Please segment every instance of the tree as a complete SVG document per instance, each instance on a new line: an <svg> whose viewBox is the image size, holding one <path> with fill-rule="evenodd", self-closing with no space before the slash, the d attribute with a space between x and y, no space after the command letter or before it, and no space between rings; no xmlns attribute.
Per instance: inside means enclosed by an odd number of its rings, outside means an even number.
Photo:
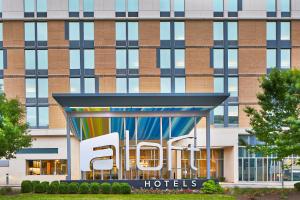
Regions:
<svg viewBox="0 0 300 200"><path fill-rule="evenodd" d="M281 71L274 69L269 75L263 76L260 80L260 87L263 91L257 94L258 104L260 108L258 110L252 107L246 107L245 111L250 119L250 123L251 129L246 131L250 134L255 136L262 143L255 146L248 146L248 149L253 152L257 152L261 153L265 156L276 155L277 161L281 161L282 181L282 188L283 186L284 158L293 155L300 155L300 97L300 70L293 70Z"/></svg>
<svg viewBox="0 0 300 200"><path fill-rule="evenodd" d="M28 126L24 121L25 111L23 107L20 102L16 99L8 100L4 94L0 94L0 158L4 158L9 159L14 158L15 153L21 149L27 147L31 145L31 138L28 134L27 130Z"/></svg>

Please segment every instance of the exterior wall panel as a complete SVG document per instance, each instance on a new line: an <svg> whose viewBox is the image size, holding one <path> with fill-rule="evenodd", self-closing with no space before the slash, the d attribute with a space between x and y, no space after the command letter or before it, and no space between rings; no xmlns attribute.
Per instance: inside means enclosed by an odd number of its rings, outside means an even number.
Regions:
<svg viewBox="0 0 300 200"><path fill-rule="evenodd" d="M213 69L214 68L210 67L210 49L208 48L186 48L185 55L186 53L186 74L211 74L213 73Z"/></svg>
<svg viewBox="0 0 300 200"><path fill-rule="evenodd" d="M95 41L95 46L113 46L116 44L115 39L115 22L113 21L97 21L99 20L95 21L95 38L94 43Z"/></svg>
<svg viewBox="0 0 300 200"><path fill-rule="evenodd" d="M113 77L100 77L99 83L100 93L115 93L116 91L116 78L112 76Z"/></svg>
<svg viewBox="0 0 300 200"><path fill-rule="evenodd" d="M189 46L212 46L213 44L213 22L209 20L207 21L194 21L188 20L190 21L186 21L185 25L186 33L186 45Z"/></svg>
<svg viewBox="0 0 300 200"><path fill-rule="evenodd" d="M240 20L239 23L239 45L242 46L266 46L266 21L262 20L261 21L245 20Z"/></svg>
<svg viewBox="0 0 300 200"><path fill-rule="evenodd" d="M160 77L140 77L140 92L143 93L160 93Z"/></svg>
<svg viewBox="0 0 300 200"><path fill-rule="evenodd" d="M115 60L115 49L113 48L102 48L100 49L95 49L95 74L98 75L115 75L116 71L115 65L116 67Z"/></svg>
<svg viewBox="0 0 300 200"><path fill-rule="evenodd" d="M22 77L14 77L10 78L6 77L4 80L4 87L5 93L7 98L15 98L19 99L22 104L26 103L25 102L25 79Z"/></svg>
<svg viewBox="0 0 300 200"><path fill-rule="evenodd" d="M4 70L5 75L23 75L25 74L25 70L24 51L23 49L8 49L7 54L7 69Z"/></svg>
<svg viewBox="0 0 300 200"><path fill-rule="evenodd" d="M69 75L69 50L67 49L49 49L48 52L48 74L51 75Z"/></svg>
<svg viewBox="0 0 300 200"><path fill-rule="evenodd" d="M62 47L66 47L69 45L68 40L65 40L65 22L63 21L48 21L48 45L49 47L54 46Z"/></svg>
<svg viewBox="0 0 300 200"><path fill-rule="evenodd" d="M3 26L3 46L6 47L24 47L24 23L21 21L4 21Z"/></svg>
<svg viewBox="0 0 300 200"><path fill-rule="evenodd" d="M157 21L140 21L139 24L139 45L142 46L159 46L160 44L160 23L157 19Z"/></svg>
<svg viewBox="0 0 300 200"><path fill-rule="evenodd" d="M156 61L156 49L152 48L142 48L139 50L139 54L140 60L139 59L140 65L140 74L143 75L158 75L160 74L160 70L157 66Z"/></svg>
<svg viewBox="0 0 300 200"><path fill-rule="evenodd" d="M240 48L239 51L239 74L265 74L266 72L266 49L262 48Z"/></svg>

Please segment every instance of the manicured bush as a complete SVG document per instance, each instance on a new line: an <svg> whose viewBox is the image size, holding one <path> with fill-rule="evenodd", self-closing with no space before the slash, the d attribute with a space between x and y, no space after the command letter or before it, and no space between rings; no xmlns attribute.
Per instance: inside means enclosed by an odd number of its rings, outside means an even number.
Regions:
<svg viewBox="0 0 300 200"><path fill-rule="evenodd" d="M48 188L47 191L48 194L54 194L58 193L59 183L58 181L55 181L51 182L51 183Z"/></svg>
<svg viewBox="0 0 300 200"><path fill-rule="evenodd" d="M224 177L219 177L219 181L221 182L225 182L226 178Z"/></svg>
<svg viewBox="0 0 300 200"><path fill-rule="evenodd" d="M294 184L294 188L298 191L300 191L300 182L298 182Z"/></svg>
<svg viewBox="0 0 300 200"><path fill-rule="evenodd" d="M90 189L89 186L89 184L85 182L84 182L80 184L79 189L79 193L82 194L88 194Z"/></svg>
<svg viewBox="0 0 300 200"><path fill-rule="evenodd" d="M213 180L209 180L205 182L204 182L202 186L201 191L206 194L212 194L219 193L223 193L224 191L222 187L214 181Z"/></svg>
<svg viewBox="0 0 300 200"><path fill-rule="evenodd" d="M73 183L69 183L68 186L68 193L71 194L77 194L79 189L79 184L76 182L71 182Z"/></svg>
<svg viewBox="0 0 300 200"><path fill-rule="evenodd" d="M111 192L114 194L119 194L120 192L120 184L116 182L114 182L111 187Z"/></svg>
<svg viewBox="0 0 300 200"><path fill-rule="evenodd" d="M100 184L96 182L92 183L90 185L90 192L93 194L98 194L100 189Z"/></svg>
<svg viewBox="0 0 300 200"><path fill-rule="evenodd" d="M1 188L0 189L0 195L4 195L11 194L13 191L11 187L3 187Z"/></svg>
<svg viewBox="0 0 300 200"><path fill-rule="evenodd" d="M109 194L111 191L111 184L107 183L102 183L100 187L102 193L105 194Z"/></svg>
<svg viewBox="0 0 300 200"><path fill-rule="evenodd" d="M21 192L24 193L31 193L33 190L32 182L27 180L23 181L22 180L21 187Z"/></svg>
<svg viewBox="0 0 300 200"><path fill-rule="evenodd" d="M46 190L45 189L44 185L40 183L39 182L36 186L35 184L34 191L36 193L45 193Z"/></svg>
<svg viewBox="0 0 300 200"><path fill-rule="evenodd" d="M49 186L49 182L48 181L45 181L41 182L41 183L44 188L44 191L47 192Z"/></svg>
<svg viewBox="0 0 300 200"><path fill-rule="evenodd" d="M61 182L59 185L58 189L58 193L61 194L67 194L68 192L68 183L65 182Z"/></svg>
<svg viewBox="0 0 300 200"><path fill-rule="evenodd" d="M32 183L33 192L35 189L36 185L40 184L40 181L34 181L30 182Z"/></svg>
<svg viewBox="0 0 300 200"><path fill-rule="evenodd" d="M120 193L123 194L130 194L131 192L131 186L127 183L121 183L120 186Z"/></svg>

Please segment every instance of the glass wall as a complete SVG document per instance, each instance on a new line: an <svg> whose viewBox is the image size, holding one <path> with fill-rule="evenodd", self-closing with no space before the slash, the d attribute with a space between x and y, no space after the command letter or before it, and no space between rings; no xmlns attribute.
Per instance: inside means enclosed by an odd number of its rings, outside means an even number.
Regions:
<svg viewBox="0 0 300 200"><path fill-rule="evenodd" d="M66 175L67 173L67 160L27 160L26 163L26 175Z"/></svg>

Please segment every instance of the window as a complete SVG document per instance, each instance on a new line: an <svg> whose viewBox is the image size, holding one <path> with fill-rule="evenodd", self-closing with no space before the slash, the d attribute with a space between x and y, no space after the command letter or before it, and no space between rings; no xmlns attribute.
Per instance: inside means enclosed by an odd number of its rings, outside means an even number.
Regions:
<svg viewBox="0 0 300 200"><path fill-rule="evenodd" d="M34 70L36 68L35 55L35 50L25 50L25 68L28 70Z"/></svg>
<svg viewBox="0 0 300 200"><path fill-rule="evenodd" d="M4 66L4 50L0 50L0 70L3 70Z"/></svg>
<svg viewBox="0 0 300 200"><path fill-rule="evenodd" d="M117 49L116 52L116 68L119 69L125 69L127 68L126 57L126 49Z"/></svg>
<svg viewBox="0 0 300 200"><path fill-rule="evenodd" d="M86 93L95 93L95 78L84 78L85 92Z"/></svg>
<svg viewBox="0 0 300 200"><path fill-rule="evenodd" d="M290 65L291 61L289 60L291 60L290 53L290 49L281 49L281 68L284 69L290 69Z"/></svg>
<svg viewBox="0 0 300 200"><path fill-rule="evenodd" d="M160 49L160 68L163 69L170 69L171 67L171 53L170 49Z"/></svg>
<svg viewBox="0 0 300 200"><path fill-rule="evenodd" d="M79 2L81 1L77 0L69 0L69 12L79 12Z"/></svg>
<svg viewBox="0 0 300 200"><path fill-rule="evenodd" d="M48 36L47 23L45 22L38 22L37 25L37 40L40 41L46 41L48 40Z"/></svg>
<svg viewBox="0 0 300 200"><path fill-rule="evenodd" d="M44 69L44 70L48 69L48 50L37 50L37 55L38 65L38 69Z"/></svg>
<svg viewBox="0 0 300 200"><path fill-rule="evenodd" d="M4 93L4 83L3 78L0 78L0 94L3 93Z"/></svg>
<svg viewBox="0 0 300 200"><path fill-rule="evenodd" d="M30 13L28 12L34 12L35 10L35 0L24 0L24 12Z"/></svg>
<svg viewBox="0 0 300 200"><path fill-rule="evenodd" d="M161 93L171 93L171 78L167 77L161 77L160 80L160 87Z"/></svg>
<svg viewBox="0 0 300 200"><path fill-rule="evenodd" d="M276 66L276 49L267 49L267 67L268 69L275 68Z"/></svg>
<svg viewBox="0 0 300 200"><path fill-rule="evenodd" d="M267 12L276 12L276 0L267 0Z"/></svg>
<svg viewBox="0 0 300 200"><path fill-rule="evenodd" d="M223 69L224 67L224 49L213 49L213 64L215 69Z"/></svg>
<svg viewBox="0 0 300 200"><path fill-rule="evenodd" d="M170 0L160 0L160 11L163 12L170 12Z"/></svg>
<svg viewBox="0 0 300 200"><path fill-rule="evenodd" d="M280 9L281 7L281 12L290 12L290 0L281 0Z"/></svg>
<svg viewBox="0 0 300 200"><path fill-rule="evenodd" d="M185 78L181 77L180 78L176 77L175 80L175 93L185 93Z"/></svg>
<svg viewBox="0 0 300 200"><path fill-rule="evenodd" d="M80 82L80 78L70 78L70 93L80 93L81 91Z"/></svg>
<svg viewBox="0 0 300 200"><path fill-rule="evenodd" d="M215 108L214 111L214 124L224 124L224 108L223 106L219 106Z"/></svg>
<svg viewBox="0 0 300 200"><path fill-rule="evenodd" d="M228 11L231 12L237 12L238 10L238 0L229 0L228 3Z"/></svg>
<svg viewBox="0 0 300 200"><path fill-rule="evenodd" d="M47 107L40 107L38 108L39 110L39 127L48 127L49 125L49 108Z"/></svg>
<svg viewBox="0 0 300 200"><path fill-rule="evenodd" d="M26 175L66 175L67 173L67 161L65 160L26 160Z"/></svg>
<svg viewBox="0 0 300 200"><path fill-rule="evenodd" d="M84 69L93 69L95 68L94 55L94 50L92 49L85 49L84 52Z"/></svg>
<svg viewBox="0 0 300 200"><path fill-rule="evenodd" d="M36 115L37 111L36 107L27 107L26 110L26 120L30 127L37 127L37 117Z"/></svg>
<svg viewBox="0 0 300 200"><path fill-rule="evenodd" d="M127 93L127 79L125 78L117 78L116 81L116 92L119 93Z"/></svg>
<svg viewBox="0 0 300 200"><path fill-rule="evenodd" d="M86 12L94 12L94 0L83 0L83 11Z"/></svg>
<svg viewBox="0 0 300 200"><path fill-rule="evenodd" d="M128 12L138 12L138 6L139 8L138 0L127 0L128 2Z"/></svg>
<svg viewBox="0 0 300 200"><path fill-rule="evenodd" d="M184 12L185 10L185 0L174 0L174 11L177 12Z"/></svg>
<svg viewBox="0 0 300 200"><path fill-rule="evenodd" d="M25 41L35 41L35 23L33 22L25 22Z"/></svg>
<svg viewBox="0 0 300 200"><path fill-rule="evenodd" d="M3 11L3 0L0 0L0 13L4 12Z"/></svg>
<svg viewBox="0 0 300 200"><path fill-rule="evenodd" d="M267 22L267 40L276 40L276 22Z"/></svg>
<svg viewBox="0 0 300 200"><path fill-rule="evenodd" d="M70 69L80 69L80 50L76 50L72 49L68 52L70 52L70 58L69 56L70 62L69 60L70 65Z"/></svg>
<svg viewBox="0 0 300 200"><path fill-rule="evenodd" d="M160 22L160 40L170 40L171 38L170 26L170 22Z"/></svg>
<svg viewBox="0 0 300 200"><path fill-rule="evenodd" d="M138 49L129 49L128 52L128 58L129 60L128 59L129 66L127 66L131 69L138 69L139 67L139 53Z"/></svg>
<svg viewBox="0 0 300 200"><path fill-rule="evenodd" d="M238 26L237 22L228 22L228 40L230 40L234 41L238 40Z"/></svg>
<svg viewBox="0 0 300 200"><path fill-rule="evenodd" d="M3 41L3 23L0 23L0 41ZM0 0L0 2L1 4L1 0Z"/></svg>
<svg viewBox="0 0 300 200"><path fill-rule="evenodd" d="M224 78L222 77L214 77L214 93L224 93Z"/></svg>
<svg viewBox="0 0 300 200"><path fill-rule="evenodd" d="M26 81L26 98L36 98L36 79L32 78L27 78Z"/></svg>
<svg viewBox="0 0 300 200"><path fill-rule="evenodd" d="M94 23L92 22L85 22L83 23L84 29L84 40L87 41L93 41L94 39Z"/></svg>
<svg viewBox="0 0 300 200"><path fill-rule="evenodd" d="M239 117L238 112L238 106L228 106L228 120L229 124L235 125L238 124L238 115Z"/></svg>
<svg viewBox="0 0 300 200"><path fill-rule="evenodd" d="M48 98L48 79L46 78L39 78L38 81L38 98Z"/></svg>
<svg viewBox="0 0 300 200"><path fill-rule="evenodd" d="M228 92L229 92L231 97L238 97L238 77L229 77L228 80Z"/></svg>
<svg viewBox="0 0 300 200"><path fill-rule="evenodd" d="M214 12L223 12L224 10L223 0L214 0L213 4L214 2Z"/></svg>
<svg viewBox="0 0 300 200"><path fill-rule="evenodd" d="M116 12L126 12L126 0L116 0Z"/></svg>
<svg viewBox="0 0 300 200"><path fill-rule="evenodd" d="M290 40L290 22L282 22L280 23L281 27L281 40Z"/></svg>
<svg viewBox="0 0 300 200"><path fill-rule="evenodd" d="M183 49L175 49L175 68L185 68L185 50Z"/></svg>
<svg viewBox="0 0 300 200"><path fill-rule="evenodd" d="M36 5L37 3L37 12L47 12L47 0L37 0Z"/></svg>
<svg viewBox="0 0 300 200"><path fill-rule="evenodd" d="M124 40L122 41L126 40L126 23L124 22L116 22L116 40L119 41L117 40L121 41Z"/></svg>
<svg viewBox="0 0 300 200"><path fill-rule="evenodd" d="M238 50L236 49L228 49L228 68L231 69L237 69L238 67Z"/></svg>
<svg viewBox="0 0 300 200"><path fill-rule="evenodd" d="M137 78L130 78L128 79L129 85L128 90L129 88L129 93L138 93L139 91L139 79Z"/></svg>
<svg viewBox="0 0 300 200"><path fill-rule="evenodd" d="M174 28L175 36L175 40L185 40L185 26L184 22L174 22Z"/></svg>
<svg viewBox="0 0 300 200"><path fill-rule="evenodd" d="M223 34L224 36L223 27L223 22L214 22L213 25L213 32L214 30L213 37L215 41L222 40L223 40Z"/></svg>
<svg viewBox="0 0 300 200"><path fill-rule="evenodd" d="M128 22L128 40L131 41L138 41L139 36L138 35L138 22Z"/></svg>
<svg viewBox="0 0 300 200"><path fill-rule="evenodd" d="M79 41L80 39L80 35L79 22L69 22L69 40L74 41Z"/></svg>

